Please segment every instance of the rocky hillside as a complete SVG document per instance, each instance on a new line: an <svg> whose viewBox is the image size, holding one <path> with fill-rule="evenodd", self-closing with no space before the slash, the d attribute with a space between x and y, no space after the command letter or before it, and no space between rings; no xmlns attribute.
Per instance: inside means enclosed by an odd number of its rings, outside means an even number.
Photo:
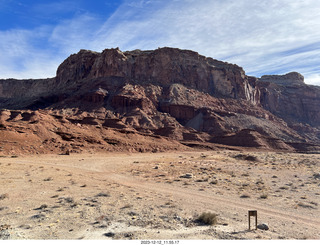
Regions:
<svg viewBox="0 0 320 245"><path fill-rule="evenodd" d="M56 78L33 80L0 80L0 151L5 152L37 152L41 153L62 151L107 150L155 151L182 148L187 146L210 147L254 147L262 149L277 149L291 151L318 151L320 142L320 87L305 85L302 75L293 72L282 76L265 76L258 78L247 76L241 67L202 56L193 51L170 48L160 48L152 51L142 51L138 50L123 52L118 49L107 49L100 53L84 50L67 58L58 68Z"/></svg>
<svg viewBox="0 0 320 245"><path fill-rule="evenodd" d="M258 81L258 85L260 92L260 102L263 107L278 116L282 118L291 125L297 123L308 124L315 127L320 127L320 86L305 85L303 75L295 72L280 76L262 76Z"/></svg>

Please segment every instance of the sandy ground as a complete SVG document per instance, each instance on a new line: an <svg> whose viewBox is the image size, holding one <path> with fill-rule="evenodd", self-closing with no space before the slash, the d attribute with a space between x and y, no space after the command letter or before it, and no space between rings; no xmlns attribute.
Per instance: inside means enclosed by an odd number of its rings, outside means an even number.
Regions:
<svg viewBox="0 0 320 245"><path fill-rule="evenodd" d="M0 157L0 239L179 239L320 239L320 155L265 152L203 151L197 152L146 153L127 154L123 153L95 154L47 155L8 157ZM258 210L258 224L267 224L270 230L248 230L248 210ZM218 223L212 226L199 223L196 219L204 212L211 212L217 214ZM252 217L252 226L256 225Z"/></svg>

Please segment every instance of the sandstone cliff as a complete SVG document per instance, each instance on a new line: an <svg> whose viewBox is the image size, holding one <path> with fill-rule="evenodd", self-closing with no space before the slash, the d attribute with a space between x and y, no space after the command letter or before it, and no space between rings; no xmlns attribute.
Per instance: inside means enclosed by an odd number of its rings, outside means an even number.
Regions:
<svg viewBox="0 0 320 245"><path fill-rule="evenodd" d="M171 48L162 48L152 51L142 51L138 50L125 52L122 52L118 49L106 49L100 54L85 50L82 50L77 54L71 56L60 65L57 72L57 83L62 84L83 79L91 79L115 77L119 79L122 83L146 84L151 83L155 85L166 86L176 83L216 96L220 96L230 98L236 98L249 99L251 95L251 91L246 90L251 87L242 68L202 56L195 52L186 50L182 50Z"/></svg>
<svg viewBox="0 0 320 245"><path fill-rule="evenodd" d="M262 76L259 80L258 78L257 86L260 92L260 102L263 107L275 115L287 122L288 126L308 138L312 141L315 142L319 141L320 135L320 86L305 85L303 75L293 72L285 75Z"/></svg>
<svg viewBox="0 0 320 245"><path fill-rule="evenodd" d="M190 141L197 142L208 142L238 146L268 148L287 150L314 148L320 141L319 107L320 87L305 85L302 76L297 73L291 73L281 76L265 76L257 78L247 76L241 67L205 57L193 51L170 48L160 48L152 51L144 51L138 50L123 52L118 49L107 49L100 53L84 50L67 58L58 68L56 78L33 80L0 80L0 109L7 109L0 111L0 134L9 129L13 132L15 127L26 128L30 123L34 125L41 124L41 120L32 120L36 117L32 112L40 109L47 126L43 126L40 134L33 128L29 133L37 134L41 142L57 144L64 149L73 145L86 142L103 149L110 145L121 145L105 135L95 137L100 139L86 141L89 136L78 128L85 127L90 131L95 132L98 127L103 135L110 133L107 129L126 134L141 135L138 137L161 137L185 144ZM141 146L127 142L131 147L141 149ZM51 126L50 120L54 121L55 127Z"/></svg>
<svg viewBox="0 0 320 245"><path fill-rule="evenodd" d="M260 92L260 102L264 108L276 115L291 123L306 123L316 127L320 126L320 86L305 85L303 76L301 74L293 72L285 75L279 76L274 75L272 76L262 76L258 81L258 85Z"/></svg>

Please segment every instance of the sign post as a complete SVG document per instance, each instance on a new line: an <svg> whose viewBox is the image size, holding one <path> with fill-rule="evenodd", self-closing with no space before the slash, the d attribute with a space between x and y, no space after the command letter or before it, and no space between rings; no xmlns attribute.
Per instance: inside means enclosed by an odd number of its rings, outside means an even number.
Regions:
<svg viewBox="0 0 320 245"><path fill-rule="evenodd" d="M249 210L248 213L249 229L250 231L251 225L250 220L251 216L255 217L255 226L257 231L257 210Z"/></svg>

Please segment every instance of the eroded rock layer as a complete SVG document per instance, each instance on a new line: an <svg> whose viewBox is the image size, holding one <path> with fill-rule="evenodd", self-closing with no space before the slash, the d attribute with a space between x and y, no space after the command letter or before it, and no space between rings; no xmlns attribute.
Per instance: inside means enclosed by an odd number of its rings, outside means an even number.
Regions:
<svg viewBox="0 0 320 245"><path fill-rule="evenodd" d="M280 76L265 76L257 78L247 76L241 67L202 56L193 51L170 48L160 48L152 51L142 51L138 50L123 52L118 49L107 49L100 53L84 50L67 58L58 68L56 78L32 80L0 80L0 152L62 152L68 149L77 152L89 149L96 150L118 150L153 151L184 148L188 145L209 145L213 148L222 144L237 147L254 147L264 149L278 149L292 151L310 149L315 152L320 141L320 87L306 85L303 80L303 76L295 72Z"/></svg>

